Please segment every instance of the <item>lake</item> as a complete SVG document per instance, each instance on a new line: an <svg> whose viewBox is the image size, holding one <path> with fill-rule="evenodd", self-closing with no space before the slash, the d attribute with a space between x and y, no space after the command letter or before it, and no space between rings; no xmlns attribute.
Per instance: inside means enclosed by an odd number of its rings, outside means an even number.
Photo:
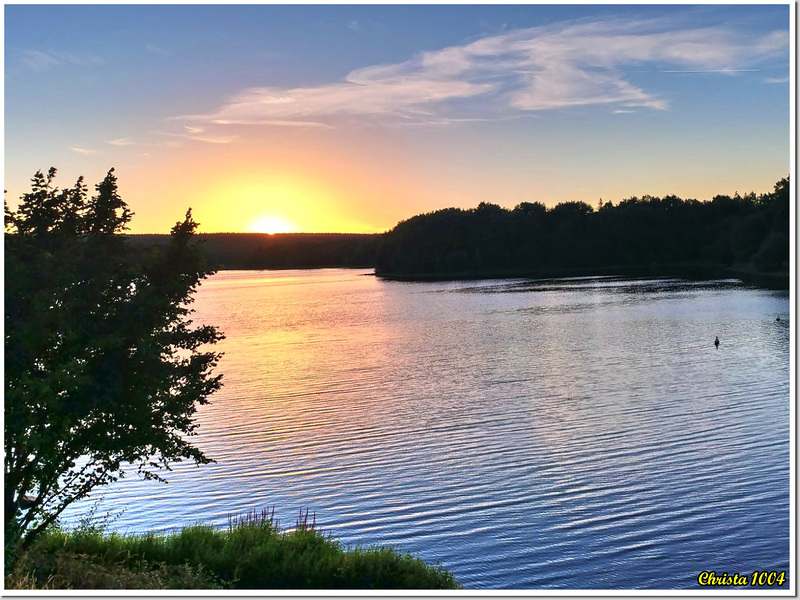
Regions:
<svg viewBox="0 0 800 600"><path fill-rule="evenodd" d="M98 513L118 514L110 527L123 532L141 532L200 522L226 526L230 515L273 506L282 526L292 527L301 508L315 512L317 527L346 543L393 545L453 571L466 589L692 589L702 571L745 574L766 570L789 574L790 356L789 295L728 280L586 278L408 283L380 280L365 270L326 269L301 271L225 271L210 277L197 292L195 321L218 325L228 337L221 343L224 386L198 414L197 445L217 463L200 467L177 465L167 485L130 477L104 490ZM64 519L73 522L92 502L84 502Z"/></svg>

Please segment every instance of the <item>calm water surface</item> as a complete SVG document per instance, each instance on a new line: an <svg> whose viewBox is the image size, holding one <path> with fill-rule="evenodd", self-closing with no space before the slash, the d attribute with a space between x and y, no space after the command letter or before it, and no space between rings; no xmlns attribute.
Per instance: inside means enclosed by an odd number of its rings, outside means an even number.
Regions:
<svg viewBox="0 0 800 600"><path fill-rule="evenodd" d="M637 280L597 278L429 283L387 282L354 270L221 272L205 282L196 296L196 321L218 325L228 337L221 345L225 386L199 414L197 445L218 463L201 467L177 466L166 485L129 478L105 490L100 512L125 510L112 527L123 532L158 530L199 521L226 526L228 514L274 506L282 524L292 526L301 507L316 511L317 526L348 544L392 544L452 570L465 588L671 589L696 587L700 571L736 573L789 569L790 343L788 294L747 287L735 280L697 282L675 279Z"/></svg>

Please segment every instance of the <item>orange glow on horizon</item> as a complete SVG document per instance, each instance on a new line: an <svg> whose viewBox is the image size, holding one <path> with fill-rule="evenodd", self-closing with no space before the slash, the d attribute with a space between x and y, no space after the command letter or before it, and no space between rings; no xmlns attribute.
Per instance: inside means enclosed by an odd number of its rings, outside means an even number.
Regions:
<svg viewBox="0 0 800 600"><path fill-rule="evenodd" d="M201 230L206 233L245 231L270 234L299 232L316 233L375 233L379 228L367 223L359 223L346 201L340 181L322 177L311 178L298 169L283 168L283 170L256 174L228 175L213 182L200 196L197 208L197 219L201 224Z"/></svg>
<svg viewBox="0 0 800 600"><path fill-rule="evenodd" d="M201 233L269 232L336 233L381 233L394 227L398 221L424 211L423 194L409 188L375 157L374 162L348 161L334 152L321 153L295 140L280 140L284 143L261 147L250 145L246 157L234 148L214 148L212 154L206 146L188 147L179 156L176 169L160 171L152 165L141 165L122 174L120 180L124 195L136 214L132 226L132 233L166 233L190 206ZM263 223L266 218L280 218L289 224ZM388 180L393 182L393 188L382 189ZM186 175L179 178L173 177L176 170ZM158 201L153 194L152 189L158 189Z"/></svg>
<svg viewBox="0 0 800 600"><path fill-rule="evenodd" d="M249 228L249 232L260 233L265 233L269 234L298 232L299 228L289 220L279 216L266 216L258 218L252 222Z"/></svg>

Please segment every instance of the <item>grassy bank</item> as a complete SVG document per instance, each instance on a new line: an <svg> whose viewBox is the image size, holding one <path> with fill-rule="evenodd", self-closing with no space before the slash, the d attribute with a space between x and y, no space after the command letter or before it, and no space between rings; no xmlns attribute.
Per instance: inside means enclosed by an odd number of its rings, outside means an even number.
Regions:
<svg viewBox="0 0 800 600"><path fill-rule="evenodd" d="M174 534L119 535L88 528L72 531L54 530L47 533L21 554L5 581L6 589L417 589L459 589L455 577L438 566L427 565L414 556L388 548L343 548L339 542L323 534L305 520L300 521L294 530L282 531L265 511L233 520L225 530L199 525L187 527Z"/></svg>

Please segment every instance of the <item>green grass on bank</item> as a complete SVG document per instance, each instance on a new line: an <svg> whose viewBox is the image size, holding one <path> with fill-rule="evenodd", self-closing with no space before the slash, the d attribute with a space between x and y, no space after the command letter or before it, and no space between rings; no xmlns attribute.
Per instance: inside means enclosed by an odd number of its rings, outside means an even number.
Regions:
<svg viewBox="0 0 800 600"><path fill-rule="evenodd" d="M281 531L269 514L265 512L233 520L226 531L202 525L187 527L175 534L121 535L88 528L73 531L53 530L44 535L19 557L5 581L6 589L382 589L460 589L454 576L440 567L427 565L418 558L391 548L342 548L339 542L323 534L305 520L293 531Z"/></svg>

